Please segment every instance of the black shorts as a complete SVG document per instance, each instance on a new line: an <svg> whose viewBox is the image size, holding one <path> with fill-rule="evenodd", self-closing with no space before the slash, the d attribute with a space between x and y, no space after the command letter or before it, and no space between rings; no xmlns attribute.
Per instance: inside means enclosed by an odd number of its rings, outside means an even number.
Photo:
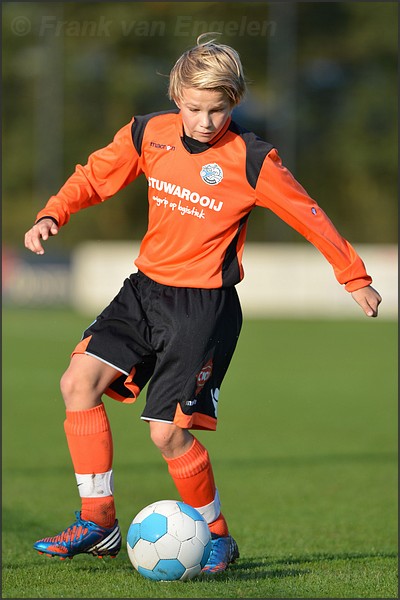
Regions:
<svg viewBox="0 0 400 600"><path fill-rule="evenodd" d="M212 289L182 288L158 284L139 271L127 278L118 294L83 334L83 338L72 353L87 353L116 368L120 373L105 392L109 396L123 402L134 402L143 388L148 383L146 402L141 419L173 423L183 428L216 430L219 390L235 349L242 325L242 312L235 287Z"/></svg>

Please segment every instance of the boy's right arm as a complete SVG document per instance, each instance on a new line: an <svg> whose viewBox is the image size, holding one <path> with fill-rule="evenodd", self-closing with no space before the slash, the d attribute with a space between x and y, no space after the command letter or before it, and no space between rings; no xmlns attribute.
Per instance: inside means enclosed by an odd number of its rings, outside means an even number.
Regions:
<svg viewBox="0 0 400 600"><path fill-rule="evenodd" d="M49 236L56 235L59 229L68 222L72 214L82 209L104 201L111 197L141 174L140 158L133 144L131 130L133 120L119 130L109 145L91 154L86 165L77 165L75 171L69 178L56 195L51 197L44 208L36 216L35 225L25 234L25 246L33 252L40 254L44 253L43 247L40 240L46 240Z"/></svg>

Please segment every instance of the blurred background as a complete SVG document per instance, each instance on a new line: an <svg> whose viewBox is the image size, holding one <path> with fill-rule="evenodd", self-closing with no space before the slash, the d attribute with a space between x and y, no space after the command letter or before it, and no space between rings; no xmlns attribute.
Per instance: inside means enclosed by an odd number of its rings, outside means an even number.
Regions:
<svg viewBox="0 0 400 600"><path fill-rule="evenodd" d="M247 99L233 114L239 122L276 146L286 165L360 253L385 300L381 315L393 318L397 309L397 3L388 2L245 2L34 2L3 2L3 299L6 306L71 306L92 314L117 292L123 277L134 269L133 262L147 223L146 180L141 178L108 202L74 215L68 227L48 243L44 257L32 256L23 246L23 238L41 208L72 173L77 163L84 164L91 152L110 143L116 131L136 115L172 107L167 95L168 75L176 59L205 31L221 31L220 41L239 50L249 84ZM310 244L267 210L256 209L249 222L248 242L245 259L246 278L239 288L246 312L271 316L289 314L294 302L284 304L286 278L296 282L301 306L310 308L308 289L320 314L359 316L333 277L331 269Z"/></svg>

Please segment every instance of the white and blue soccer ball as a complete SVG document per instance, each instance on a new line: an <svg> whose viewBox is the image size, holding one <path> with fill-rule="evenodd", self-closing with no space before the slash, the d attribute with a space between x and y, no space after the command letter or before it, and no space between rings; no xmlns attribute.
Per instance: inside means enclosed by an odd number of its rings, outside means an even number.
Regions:
<svg viewBox="0 0 400 600"><path fill-rule="evenodd" d="M130 524L127 536L127 548L129 559L136 570L145 577L153 580L160 581L190 580L199 574L206 563L211 551L211 534L205 519L196 509L180 501L170 500L161 500L148 505L139 512Z"/></svg>

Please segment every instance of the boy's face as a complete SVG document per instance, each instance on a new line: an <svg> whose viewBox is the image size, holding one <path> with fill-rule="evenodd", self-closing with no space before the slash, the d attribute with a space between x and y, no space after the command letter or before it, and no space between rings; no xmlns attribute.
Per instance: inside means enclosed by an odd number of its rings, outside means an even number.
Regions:
<svg viewBox="0 0 400 600"><path fill-rule="evenodd" d="M212 90L205 90L194 88L183 88L181 98L176 103L181 112L184 129L186 135L201 142L210 142L221 131L232 111L232 106L224 92Z"/></svg>

